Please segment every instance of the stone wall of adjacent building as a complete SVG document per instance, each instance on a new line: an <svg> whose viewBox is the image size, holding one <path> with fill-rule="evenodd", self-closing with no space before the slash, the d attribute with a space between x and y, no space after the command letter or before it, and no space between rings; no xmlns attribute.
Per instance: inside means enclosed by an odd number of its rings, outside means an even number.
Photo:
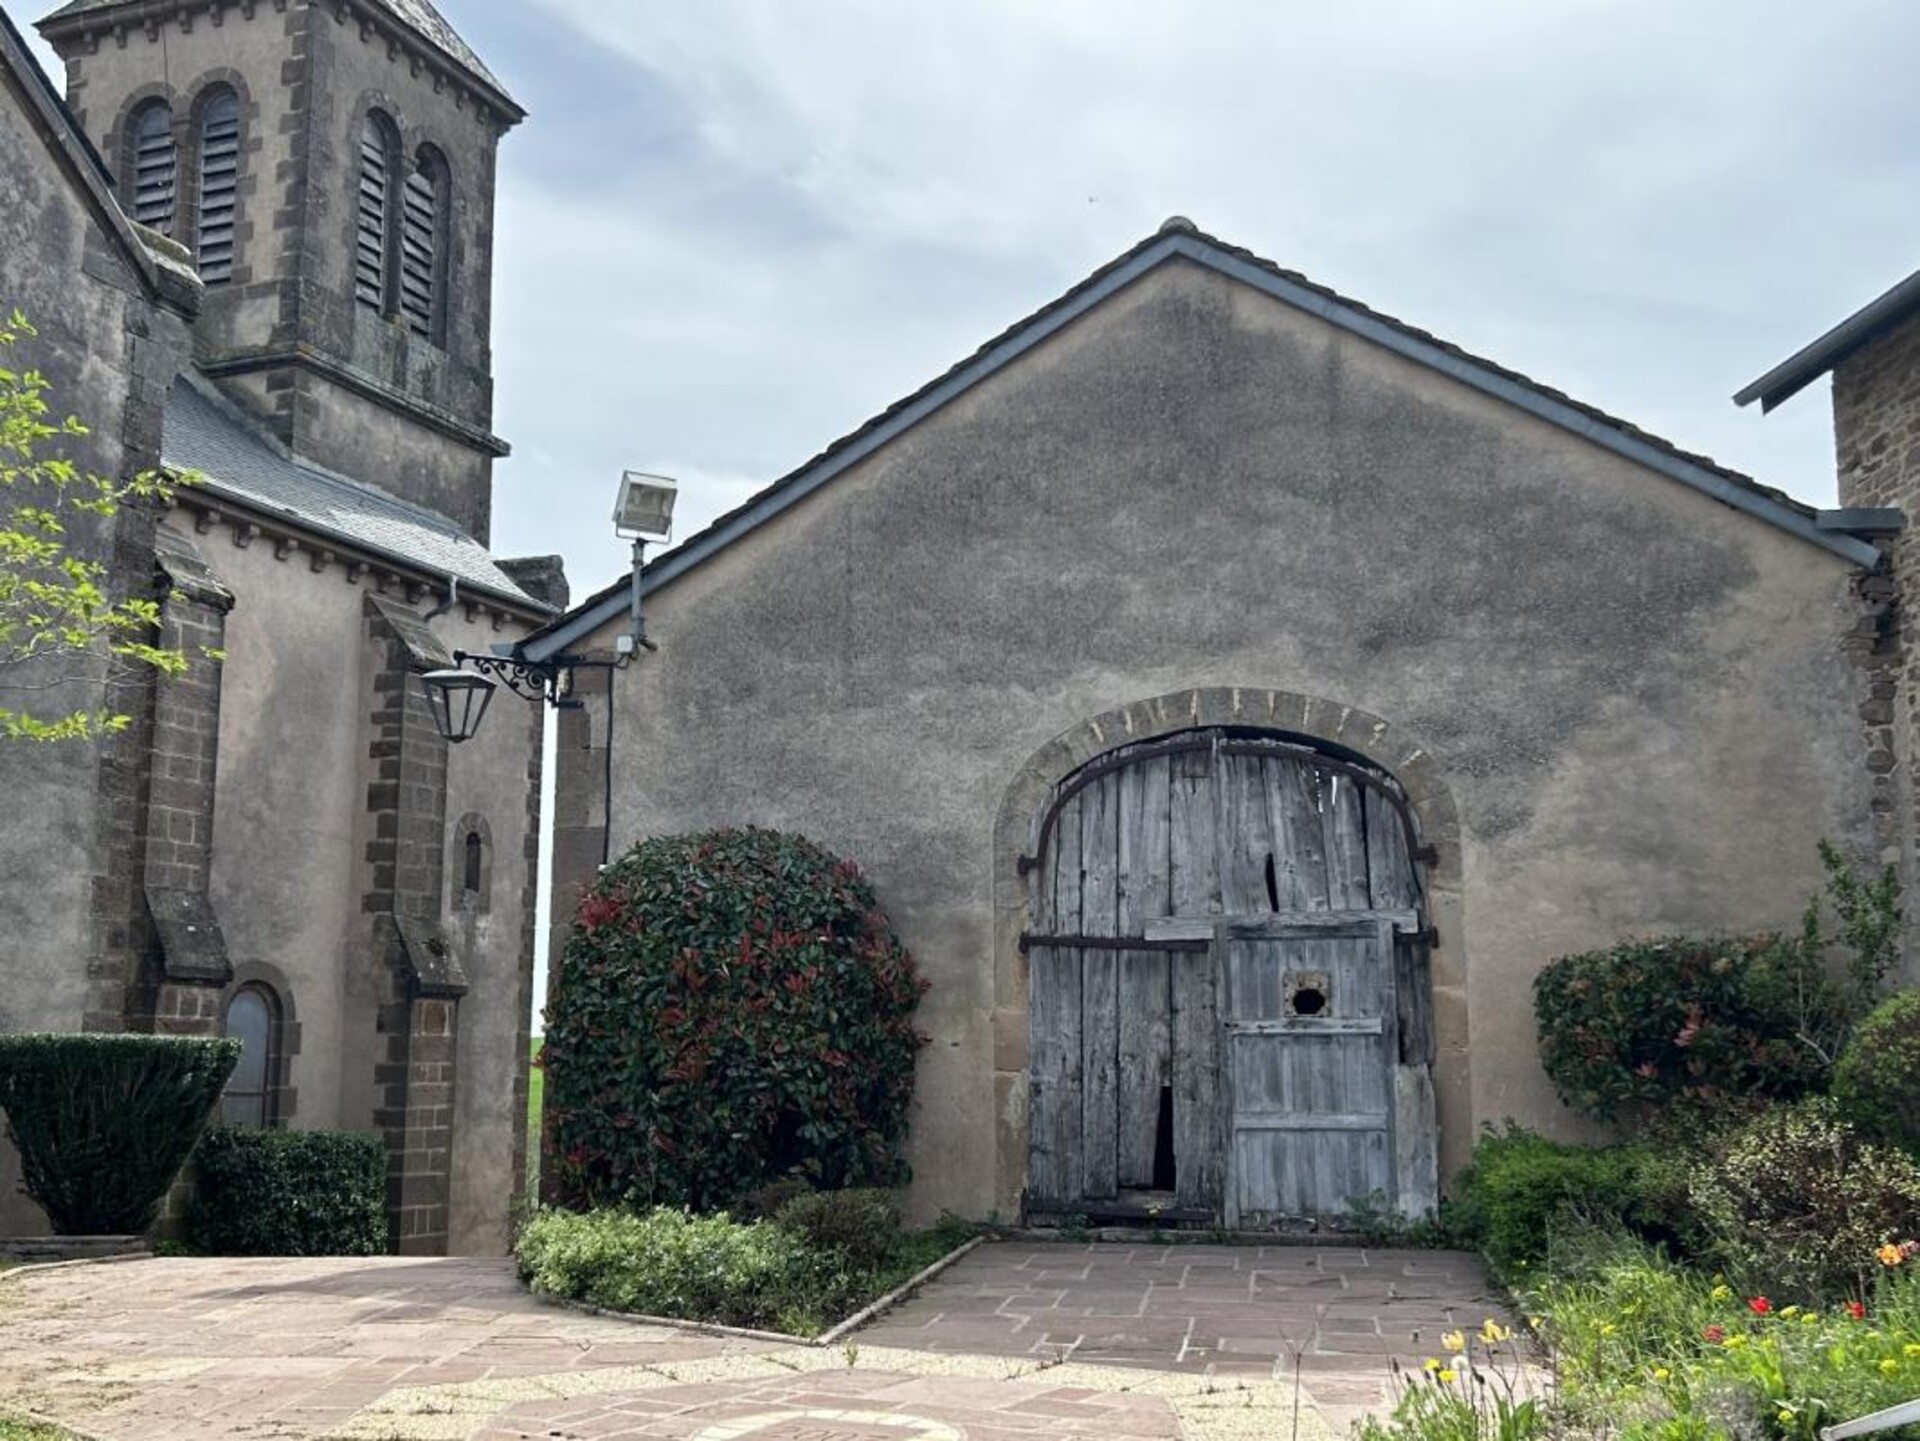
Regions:
<svg viewBox="0 0 1920 1441"><path fill-rule="evenodd" d="M1914 786L1915 726L1920 723L1920 649L1914 644L1915 613L1920 607L1920 536L1913 519L1920 516L1920 316L1916 314L1860 349L1834 369L1832 391L1840 503L1847 507L1898 507L1910 517L1907 530L1883 543L1888 559L1880 573L1861 582L1871 606L1870 629L1858 643L1874 660L1873 692L1861 714L1866 759L1872 775L1882 857L1902 863L1908 894L1920 887L1920 866L1915 859L1915 838L1920 836L1920 799ZM1909 940L1909 973L1920 978L1920 953Z"/></svg>
<svg viewBox="0 0 1920 1441"><path fill-rule="evenodd" d="M929 981L911 1153L915 1210L1013 1214L1024 1182L1027 1135L1026 883L1013 864L1050 781L1105 749L1186 726L1228 724L1316 737L1375 758L1417 794L1438 858L1428 869L1443 1175L1458 1170L1480 1125L1505 1119L1577 1134L1538 1063L1530 981L1549 958L1639 935L1791 926L1821 882L1817 842L1869 849L1874 829L1858 716L1875 697L1871 667L1849 648L1869 610L1855 567L1832 552L1211 271L1178 260L1164 265L647 600L657 652L616 675L612 840L747 822L801 831L860 862ZM600 800L591 721L562 722L557 840L555 920L587 870ZM617 622L575 649L607 648Z"/></svg>

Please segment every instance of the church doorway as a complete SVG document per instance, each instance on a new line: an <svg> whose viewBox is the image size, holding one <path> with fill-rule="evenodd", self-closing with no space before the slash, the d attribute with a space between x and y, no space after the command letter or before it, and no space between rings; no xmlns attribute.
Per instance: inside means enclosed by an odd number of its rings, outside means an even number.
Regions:
<svg viewBox="0 0 1920 1441"><path fill-rule="evenodd" d="M1059 782L1037 820L1028 933L1030 1046L1028 1214L1261 1226L1297 1217L1341 1216L1360 1200L1412 1215L1431 1210L1437 1181L1426 919L1418 852L1406 803L1392 777L1333 749L1279 733L1210 728L1110 751Z"/></svg>

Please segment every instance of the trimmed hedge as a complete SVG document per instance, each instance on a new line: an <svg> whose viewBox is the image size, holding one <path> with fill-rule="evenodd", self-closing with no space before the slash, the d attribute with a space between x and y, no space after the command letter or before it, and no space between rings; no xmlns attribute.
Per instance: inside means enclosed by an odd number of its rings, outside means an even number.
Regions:
<svg viewBox="0 0 1920 1441"><path fill-rule="evenodd" d="M1794 1099L1824 1089L1829 1063L1803 1036L1840 1033L1845 1003L1818 964L1808 959L1805 948L1774 935L1747 937L1673 937L1624 943L1607 950L1564 957L1550 963L1535 980L1535 1006L1543 1065L1567 1105L1609 1122L1646 1118L1678 1106L1719 1107L1736 1098Z"/></svg>
<svg viewBox="0 0 1920 1441"><path fill-rule="evenodd" d="M0 1107L6 1113L7 1133L20 1154L25 1191L45 1211L57 1235L139 1234L151 1225L168 1190L200 1138L242 1049L238 1040L121 1035L32 1035L0 1036Z"/></svg>
<svg viewBox="0 0 1920 1441"><path fill-rule="evenodd" d="M542 1163L562 1204L578 1209L611 1204L722 1208L786 1175L826 1188L895 1185L907 1178L902 1156L917 1050L926 1042L911 1022L923 985L858 868L802 838L757 828L646 840L605 870L580 904L547 1019L544 1058L548 1150Z"/></svg>
<svg viewBox="0 0 1920 1441"><path fill-rule="evenodd" d="M1836 1065L1833 1094L1846 1116L1870 1136L1890 1142L1920 1157L1920 991L1905 991L1886 1000L1861 1022Z"/></svg>
<svg viewBox="0 0 1920 1441"><path fill-rule="evenodd" d="M213 1255L307 1256L360 1256L385 1254L389 1240L386 1202L387 1154L377 1135L218 1128L208 1131L195 1153L197 1180L188 1231L196 1248Z"/></svg>

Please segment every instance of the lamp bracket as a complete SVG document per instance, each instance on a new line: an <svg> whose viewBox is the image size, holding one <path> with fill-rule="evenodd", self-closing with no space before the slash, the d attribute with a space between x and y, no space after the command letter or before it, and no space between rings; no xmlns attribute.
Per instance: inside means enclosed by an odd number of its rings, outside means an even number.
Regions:
<svg viewBox="0 0 1920 1441"><path fill-rule="evenodd" d="M579 703L568 698L572 674L580 662L576 657L561 655L541 664L510 657L454 651L455 665L469 666L480 674L496 679L521 698L531 700L538 699L555 708L577 708Z"/></svg>

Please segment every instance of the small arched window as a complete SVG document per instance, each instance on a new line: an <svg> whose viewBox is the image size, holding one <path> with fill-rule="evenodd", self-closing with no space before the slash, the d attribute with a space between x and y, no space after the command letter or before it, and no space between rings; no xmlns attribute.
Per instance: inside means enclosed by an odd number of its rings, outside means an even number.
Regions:
<svg viewBox="0 0 1920 1441"><path fill-rule="evenodd" d="M445 226L447 206L447 168L436 152L424 149L405 183L401 231L398 308L412 332L437 343L442 335L441 317L444 300Z"/></svg>
<svg viewBox="0 0 1920 1441"><path fill-rule="evenodd" d="M359 303L384 314L391 313L389 298L393 270L392 259L393 190L399 151L396 128L383 112L371 110L363 120L360 137L360 168L356 226L355 293Z"/></svg>
<svg viewBox="0 0 1920 1441"><path fill-rule="evenodd" d="M165 100L154 99L141 106L132 116L128 149L132 218L140 224L171 237L175 224L177 163L171 108Z"/></svg>
<svg viewBox="0 0 1920 1441"><path fill-rule="evenodd" d="M197 215L195 247L199 273L208 285L229 283L233 271L240 144L240 110L238 97L232 89L223 87L206 97L200 108L197 141Z"/></svg>
<svg viewBox="0 0 1920 1441"><path fill-rule="evenodd" d="M280 1008L277 998L263 985L249 984L238 989L228 1000L223 1018L223 1034L242 1042L242 1054L223 1092L221 1112L224 1124L265 1128L275 1124L275 1092L280 1059Z"/></svg>
<svg viewBox="0 0 1920 1441"><path fill-rule="evenodd" d="M481 891L484 877L484 841L478 831L469 831L465 838L464 853L463 887L465 891L476 895Z"/></svg>

